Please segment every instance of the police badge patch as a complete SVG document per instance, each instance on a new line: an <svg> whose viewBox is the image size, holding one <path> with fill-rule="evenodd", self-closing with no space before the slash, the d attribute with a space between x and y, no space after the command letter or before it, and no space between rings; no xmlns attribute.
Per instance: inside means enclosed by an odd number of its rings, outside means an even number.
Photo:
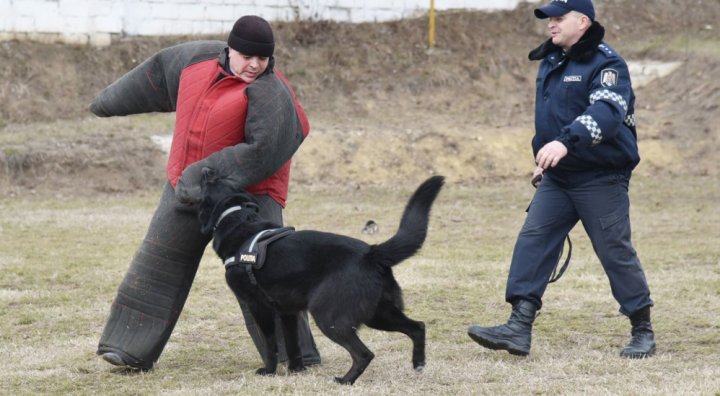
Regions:
<svg viewBox="0 0 720 396"><path fill-rule="evenodd" d="M605 69L601 71L601 85L604 87L609 87L617 85L618 76L618 72L616 70L612 69Z"/></svg>

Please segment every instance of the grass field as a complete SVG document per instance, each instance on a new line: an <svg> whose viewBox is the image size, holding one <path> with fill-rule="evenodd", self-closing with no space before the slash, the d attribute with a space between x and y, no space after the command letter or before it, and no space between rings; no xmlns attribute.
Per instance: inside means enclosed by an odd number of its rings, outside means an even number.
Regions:
<svg viewBox="0 0 720 396"><path fill-rule="evenodd" d="M93 354L116 290L144 233L158 197L153 193L67 197L35 196L0 200L0 354L5 362L0 367L0 394L434 394L539 394L720 395L720 187L714 177L634 178L631 186L633 237L649 281L655 302L653 317L659 351L653 359L621 360L617 354L629 338L629 321L618 312L606 278L580 226L572 234L575 248L571 265L563 279L549 287L534 330L532 352L527 359L482 349L465 335L468 324L496 324L506 321L510 307L502 301L510 254L532 192L527 180L472 186L447 185L434 206L428 240L419 255L396 267L396 275L404 291L408 316L427 323L427 367L422 375L411 369L411 342L404 336L362 328L360 336L377 356L353 388L335 385L331 378L349 369L350 355L314 330L324 363L300 375L254 376L260 361L246 332L234 298L224 282L223 269L213 252L208 248L184 312L155 370L130 375L107 364ZM285 214L286 223L300 229L317 229L347 234L376 244L393 234L412 186L392 189L368 188L295 187ZM369 236L359 232L370 217L380 223L380 234Z"/></svg>

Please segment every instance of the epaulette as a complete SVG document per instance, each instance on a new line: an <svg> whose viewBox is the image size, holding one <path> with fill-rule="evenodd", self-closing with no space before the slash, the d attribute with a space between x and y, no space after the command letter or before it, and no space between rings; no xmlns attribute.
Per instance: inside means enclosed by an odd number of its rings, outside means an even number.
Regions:
<svg viewBox="0 0 720 396"><path fill-rule="evenodd" d="M598 49L607 57L614 57L618 56L617 52L606 44L602 43L598 45Z"/></svg>

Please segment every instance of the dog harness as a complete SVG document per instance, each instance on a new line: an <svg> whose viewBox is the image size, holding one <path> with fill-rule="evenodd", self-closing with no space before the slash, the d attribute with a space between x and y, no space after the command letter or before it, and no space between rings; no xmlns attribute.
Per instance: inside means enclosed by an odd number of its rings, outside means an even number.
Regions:
<svg viewBox="0 0 720 396"><path fill-rule="evenodd" d="M280 228L269 229L261 231L243 243L234 256L226 259L224 263L226 270L235 266L243 266L247 275L252 285L258 286L258 284L253 271L261 269L264 265L266 256L266 252L268 245L277 240L295 232L294 227L284 227Z"/></svg>

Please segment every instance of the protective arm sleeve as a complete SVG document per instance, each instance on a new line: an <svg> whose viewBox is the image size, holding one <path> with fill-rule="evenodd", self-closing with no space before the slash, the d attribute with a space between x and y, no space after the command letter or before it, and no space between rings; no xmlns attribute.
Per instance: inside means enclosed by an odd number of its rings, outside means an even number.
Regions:
<svg viewBox="0 0 720 396"><path fill-rule="evenodd" d="M302 126L296 110L292 95L287 86L273 73L268 73L247 86L248 109L245 127L245 142L223 149L207 158L208 165L217 171L217 175L231 177L237 181L242 188L246 188L269 177L278 171L294 154L304 139Z"/></svg>
<svg viewBox="0 0 720 396"><path fill-rule="evenodd" d="M201 198L201 188L202 168L207 167L212 168L219 177L226 177L234 179L240 188L247 188L273 175L292 157L304 139L303 123L298 114L293 93L278 77L275 73L268 73L255 81L246 88L248 99L248 109L245 127L245 142L225 148L187 167L183 172L176 186L176 196L181 203L192 203L199 202ZM300 116L305 117L304 111Z"/></svg>
<svg viewBox="0 0 720 396"><path fill-rule="evenodd" d="M598 68L591 85L588 108L569 125L563 129L558 140L562 142L572 151L591 147L614 138L617 134L626 118L628 111L634 104L629 72L627 66L621 58L615 58Z"/></svg>
<svg viewBox="0 0 720 396"><path fill-rule="evenodd" d="M99 117L119 116L151 112L170 112L175 111L180 77L183 69L194 62L209 59L218 56L226 45L223 41L193 41L166 48L158 52L131 70L100 92L90 104L90 111Z"/></svg>

